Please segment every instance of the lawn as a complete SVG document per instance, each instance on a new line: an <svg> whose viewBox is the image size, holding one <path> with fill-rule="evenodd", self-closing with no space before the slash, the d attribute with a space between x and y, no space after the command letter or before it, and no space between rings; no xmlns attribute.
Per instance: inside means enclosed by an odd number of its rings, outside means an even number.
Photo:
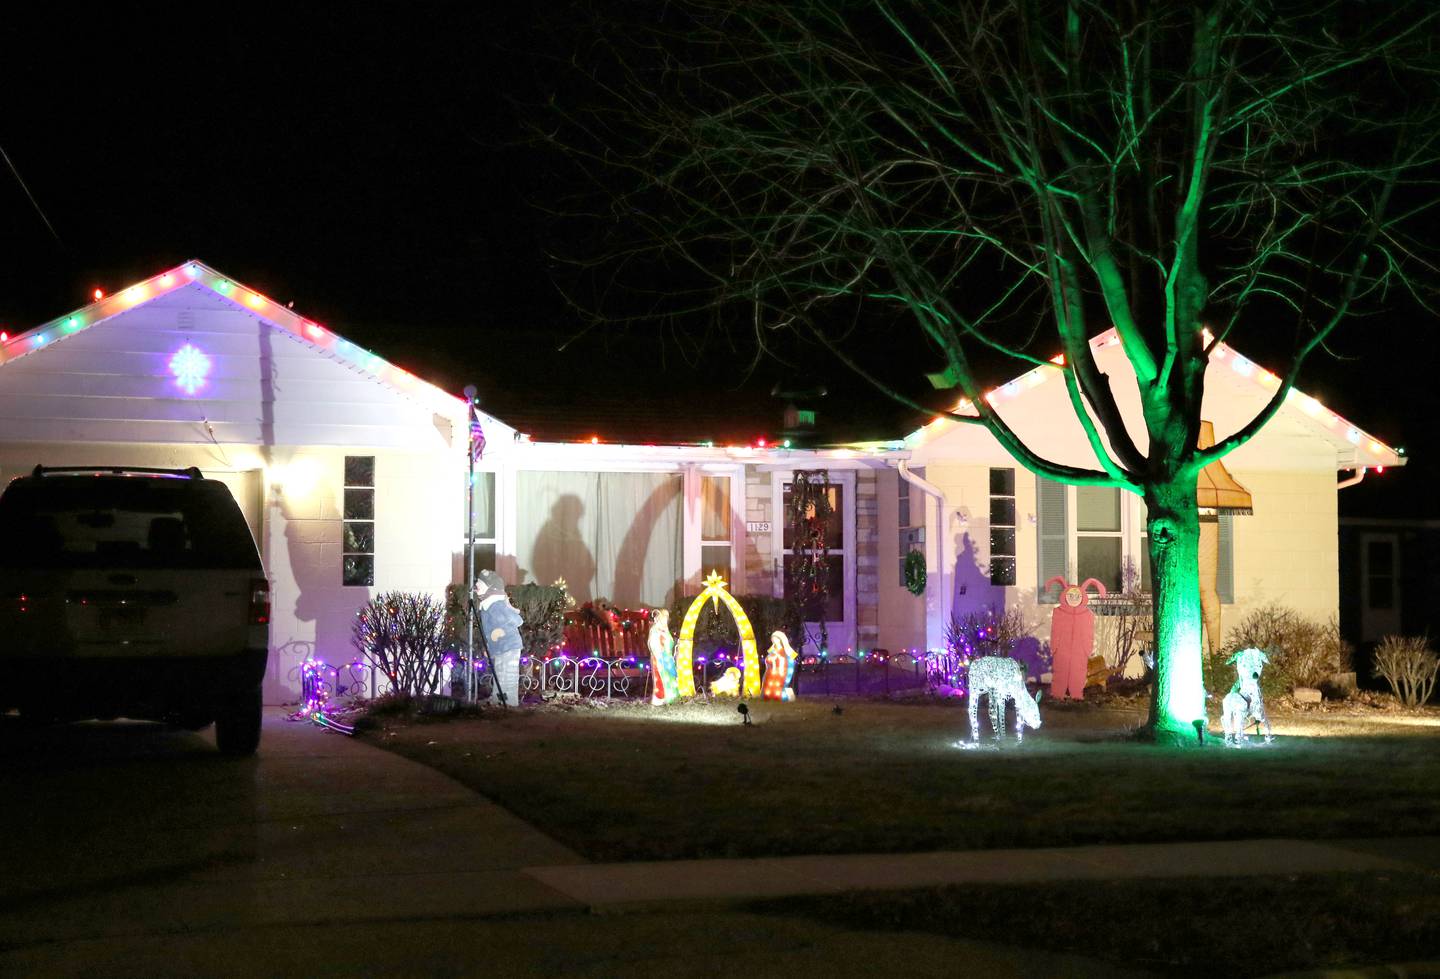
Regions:
<svg viewBox="0 0 1440 979"><path fill-rule="evenodd" d="M752 704L753 725L743 726L733 704L547 706L459 719L373 718L364 738L442 771L488 796L592 860L620 860L928 850L1269 837L1325 838L1433 833L1436 792L1440 781L1440 714L1277 717L1276 741L1247 747L1160 748L1127 739L1140 718L1136 712L1057 703L1044 711L1045 725L1018 745L1011 739L964 747L965 712L961 703L848 701L837 713L830 702L811 700L790 704Z"/></svg>
<svg viewBox="0 0 1440 979"><path fill-rule="evenodd" d="M1009 946L1098 960L1119 968L1152 970L1164 975L1251 976L1291 970L1432 960L1440 943L1440 877L1432 873L1310 875L1263 879L1073 881L1028 885L967 887L799 898L752 905L750 911L862 931L928 933L948 938L1000 942Z"/></svg>

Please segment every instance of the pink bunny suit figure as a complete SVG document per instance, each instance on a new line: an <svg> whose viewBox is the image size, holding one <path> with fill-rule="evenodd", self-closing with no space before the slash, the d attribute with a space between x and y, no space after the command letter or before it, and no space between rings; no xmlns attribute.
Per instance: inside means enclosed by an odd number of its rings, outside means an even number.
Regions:
<svg viewBox="0 0 1440 979"><path fill-rule="evenodd" d="M1094 641L1094 612L1089 607L1089 600L1086 590L1093 585L1102 599L1106 594L1106 589L1102 583L1092 577L1080 585L1067 583L1061 575L1046 581L1046 589L1057 582L1061 587L1059 603L1052 614L1050 645L1053 657L1050 695L1056 700L1071 696L1082 701L1087 674L1087 667Z"/></svg>

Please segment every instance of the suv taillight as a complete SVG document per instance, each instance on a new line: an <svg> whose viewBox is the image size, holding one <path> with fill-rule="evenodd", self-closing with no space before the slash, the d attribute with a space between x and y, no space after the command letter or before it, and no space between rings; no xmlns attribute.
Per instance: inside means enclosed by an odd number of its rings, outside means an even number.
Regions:
<svg viewBox="0 0 1440 979"><path fill-rule="evenodd" d="M270 588L268 580L264 578L256 578L251 580L250 585L249 620L251 624L268 624L270 617L271 606L270 601Z"/></svg>

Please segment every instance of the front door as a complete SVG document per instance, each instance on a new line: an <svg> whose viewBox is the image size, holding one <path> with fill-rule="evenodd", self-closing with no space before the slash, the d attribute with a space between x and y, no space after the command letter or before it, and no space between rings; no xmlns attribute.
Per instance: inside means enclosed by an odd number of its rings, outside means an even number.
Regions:
<svg viewBox="0 0 1440 979"><path fill-rule="evenodd" d="M1398 572L1399 564L1399 537L1393 533L1362 533L1360 541L1361 557L1361 639L1365 642L1380 641L1385 635L1398 634L1401 630L1401 614Z"/></svg>
<svg viewBox="0 0 1440 979"><path fill-rule="evenodd" d="M824 649L832 655L854 653L856 644L855 483L854 471L830 471L827 492L831 513L824 522L825 550L824 598L810 601L806 610L806 636L803 651L815 652L821 649L823 624ZM780 471L772 474L775 518L772 524L773 553L781 554L780 576L775 594L789 598L794 595L799 584L794 575L801 555L797 555L790 511L794 478L793 472Z"/></svg>

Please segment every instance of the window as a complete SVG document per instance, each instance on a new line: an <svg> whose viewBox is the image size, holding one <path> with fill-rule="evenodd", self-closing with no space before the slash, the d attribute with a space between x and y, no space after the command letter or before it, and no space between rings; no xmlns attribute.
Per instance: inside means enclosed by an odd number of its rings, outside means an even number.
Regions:
<svg viewBox="0 0 1440 979"><path fill-rule="evenodd" d="M474 476L472 504L474 543L474 568L476 572L496 569L496 508L495 503L496 485L495 472L475 471ZM466 528L461 527L462 548Z"/></svg>
<svg viewBox="0 0 1440 979"><path fill-rule="evenodd" d="M1148 549L1146 510L1140 498L1115 488L1082 486L1072 487L1038 476L1036 526L1039 549L1038 583L1040 602L1056 602L1056 589L1045 590L1045 582L1058 575L1077 583L1093 577L1112 590L1122 588L1126 567L1139 576L1135 586L1145 592L1149 587L1151 570ZM1222 604L1234 604L1233 516L1225 512L1213 518L1218 524L1216 587ZM1068 529L1071 518L1076 527Z"/></svg>
<svg viewBox="0 0 1440 979"><path fill-rule="evenodd" d="M898 582L901 587L906 587L906 558L911 551L917 550L923 553L925 549L924 506L923 495L918 501L913 497L920 493L910 482L897 475L898 572ZM925 467L916 467L910 471L919 479L924 479Z"/></svg>
<svg viewBox="0 0 1440 979"><path fill-rule="evenodd" d="M375 534L375 456L345 456L344 462L342 568L342 584L346 586L374 586Z"/></svg>
<svg viewBox="0 0 1440 979"><path fill-rule="evenodd" d="M803 610L805 622L839 622L845 619L844 518L844 485L830 484L828 494L831 510L825 529L826 555L826 597L823 606L817 601L807 602ZM783 486L782 501L783 584L785 597L789 599L793 597L792 571L797 557L793 552L793 535L788 516L793 485L787 481Z"/></svg>
<svg viewBox="0 0 1440 979"><path fill-rule="evenodd" d="M990 549L989 570L991 585L1010 586L1016 584L1016 523L1015 470L1011 468L993 468L989 470L990 486Z"/></svg>
<svg viewBox="0 0 1440 979"><path fill-rule="evenodd" d="M1076 573L1078 582L1093 578L1104 584L1109 591L1121 590L1123 564L1122 506L1121 491L1113 487L1077 486L1076 491Z"/></svg>
<svg viewBox="0 0 1440 979"><path fill-rule="evenodd" d="M731 536L731 477L701 475L701 580L716 571L735 589L733 574L733 550Z"/></svg>
<svg viewBox="0 0 1440 979"><path fill-rule="evenodd" d="M521 573L546 586L563 577L572 596L581 604L603 597L620 608L669 605L682 578L683 534L683 475L673 472L522 471L516 474L516 560Z"/></svg>

